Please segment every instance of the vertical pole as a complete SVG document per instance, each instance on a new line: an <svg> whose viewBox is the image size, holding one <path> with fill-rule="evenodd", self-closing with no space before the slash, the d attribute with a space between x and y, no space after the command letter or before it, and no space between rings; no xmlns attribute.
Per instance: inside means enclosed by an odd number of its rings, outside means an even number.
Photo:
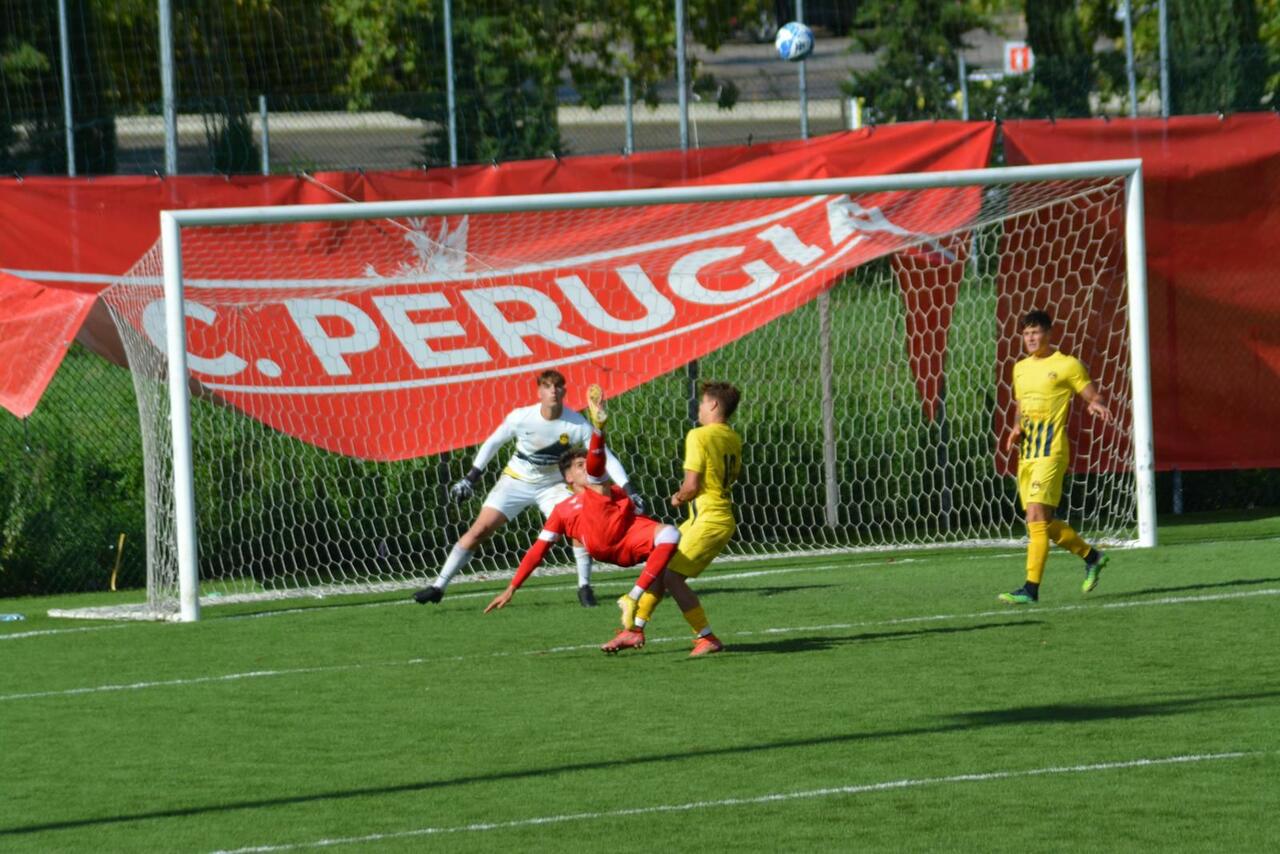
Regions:
<svg viewBox="0 0 1280 854"><path fill-rule="evenodd" d="M200 611L189 400L180 229L171 212L163 211L160 216L165 307L171 434L173 450L174 504L181 622L198 621Z"/></svg>
<svg viewBox="0 0 1280 854"><path fill-rule="evenodd" d="M1158 7L1159 51L1161 103L1161 116L1168 119L1171 110L1170 95L1168 43L1168 25L1167 4L1166 0L1159 0Z"/></svg>
<svg viewBox="0 0 1280 854"><path fill-rule="evenodd" d="M457 118L453 48L452 13L452 0L443 0L443 19L446 67L447 131L448 135L450 167L458 166L457 133Z"/></svg>
<svg viewBox="0 0 1280 854"><path fill-rule="evenodd" d="M67 154L67 175L72 178L77 175L72 101L71 64L67 14L67 0L58 0L59 37L61 58L62 92L66 150Z"/></svg>
<svg viewBox="0 0 1280 854"><path fill-rule="evenodd" d="M962 53L957 53L958 72L960 97L961 101L961 119L965 121L970 121L970 111L967 82L967 66L965 58Z"/></svg>
<svg viewBox="0 0 1280 854"><path fill-rule="evenodd" d="M160 65L161 77L162 100L165 134L165 175L175 175L178 171L178 155L174 55L172 28L171 0L158 0Z"/></svg>
<svg viewBox="0 0 1280 854"><path fill-rule="evenodd" d="M1153 547L1157 544L1154 463L1153 418L1149 347L1149 324L1147 308L1146 253L1144 226L1144 199L1141 165L1126 178L1126 212L1125 235L1126 269L1130 322L1130 348L1132 375L1134 463L1139 546Z"/></svg>
<svg viewBox="0 0 1280 854"><path fill-rule="evenodd" d="M625 133L624 154L629 155L634 153L634 117L633 110L634 104L631 78L627 76L623 80L624 86Z"/></svg>
<svg viewBox="0 0 1280 854"><path fill-rule="evenodd" d="M825 492L825 519L828 527L834 529L840 524L839 513L839 487L836 456L836 431L835 424L831 309L829 291L823 291L818 298L820 357L821 411L823 446L823 461Z"/></svg>
<svg viewBox="0 0 1280 854"><path fill-rule="evenodd" d="M685 0L675 0L675 43L677 74L680 149L685 152L688 148L689 136L689 127L685 30Z"/></svg>
<svg viewBox="0 0 1280 854"><path fill-rule="evenodd" d="M259 109L261 128L261 153L260 168L261 174L265 176L270 174L269 133L269 116L267 104L267 98L265 94L259 94Z"/></svg>
<svg viewBox="0 0 1280 854"><path fill-rule="evenodd" d="M1176 515L1181 515L1184 511L1184 499L1182 471L1178 468L1172 469L1172 512Z"/></svg>
<svg viewBox="0 0 1280 854"><path fill-rule="evenodd" d="M1124 33L1126 57L1126 70L1128 86L1129 104L1129 111L1130 117L1137 117L1136 74L1134 60L1133 29L1133 5L1132 0L1124 0Z"/></svg>
<svg viewBox="0 0 1280 854"><path fill-rule="evenodd" d="M807 77L806 60L802 59L799 64L798 75L800 124L800 139L809 139ZM796 21L804 24L804 0L795 0L796 12Z"/></svg>

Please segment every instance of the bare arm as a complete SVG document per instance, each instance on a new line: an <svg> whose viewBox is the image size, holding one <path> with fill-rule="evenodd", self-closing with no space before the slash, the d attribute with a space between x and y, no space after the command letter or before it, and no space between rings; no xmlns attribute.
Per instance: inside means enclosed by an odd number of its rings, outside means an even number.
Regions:
<svg viewBox="0 0 1280 854"><path fill-rule="evenodd" d="M1021 411L1020 402L1015 399L1014 417L1014 421L1013 425L1006 434L1004 448L1006 452L1013 450L1021 439L1023 434L1021 423Z"/></svg>
<svg viewBox="0 0 1280 854"><path fill-rule="evenodd" d="M1113 417L1102 396L1094 384L1091 382L1081 390L1080 395L1087 403L1088 412L1106 423L1111 421Z"/></svg>
<svg viewBox="0 0 1280 854"><path fill-rule="evenodd" d="M681 506L696 497L702 486L702 476L700 472L686 469L684 480L676 493L671 496L670 502L672 506Z"/></svg>

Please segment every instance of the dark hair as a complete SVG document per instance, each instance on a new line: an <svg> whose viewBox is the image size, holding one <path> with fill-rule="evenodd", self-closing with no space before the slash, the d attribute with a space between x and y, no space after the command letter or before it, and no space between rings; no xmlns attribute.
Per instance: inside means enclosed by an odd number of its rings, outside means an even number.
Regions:
<svg viewBox="0 0 1280 854"><path fill-rule="evenodd" d="M726 420L730 418L736 410L741 396L740 391L733 385L727 382L707 381L701 385L701 396L710 397L716 401Z"/></svg>
<svg viewBox="0 0 1280 854"><path fill-rule="evenodd" d="M1020 332L1030 327L1035 326L1047 331L1052 328L1053 321L1050 315L1045 311L1037 309L1029 312L1022 316L1018 328Z"/></svg>
<svg viewBox="0 0 1280 854"><path fill-rule="evenodd" d="M555 369L548 369L541 372L537 377L537 383L539 386L544 385L566 385L566 381L564 375Z"/></svg>
<svg viewBox="0 0 1280 854"><path fill-rule="evenodd" d="M587 450L580 448L576 448L565 451L559 459L558 464L561 475L565 475L576 459L588 457Z"/></svg>

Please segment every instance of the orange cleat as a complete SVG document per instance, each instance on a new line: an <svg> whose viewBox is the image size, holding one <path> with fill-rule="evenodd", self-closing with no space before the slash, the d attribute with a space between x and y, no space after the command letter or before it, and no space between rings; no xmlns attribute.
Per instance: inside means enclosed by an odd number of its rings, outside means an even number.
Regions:
<svg viewBox="0 0 1280 854"><path fill-rule="evenodd" d="M696 638L690 657L695 657L719 652L724 649L722 642L713 634Z"/></svg>
<svg viewBox="0 0 1280 854"><path fill-rule="evenodd" d="M639 649L645 645L645 637L642 629L634 628L629 630L620 630L612 639L601 646L601 650L608 654L615 654L624 649L634 648Z"/></svg>

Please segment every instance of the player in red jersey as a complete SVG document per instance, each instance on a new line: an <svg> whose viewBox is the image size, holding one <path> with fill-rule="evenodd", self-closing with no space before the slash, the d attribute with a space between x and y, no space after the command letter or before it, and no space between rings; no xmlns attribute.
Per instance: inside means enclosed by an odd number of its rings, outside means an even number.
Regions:
<svg viewBox="0 0 1280 854"><path fill-rule="evenodd" d="M594 559L629 567L645 562L643 576L654 578L661 574L674 554L681 535L675 527L637 513L635 505L625 490L611 483L605 472L605 451L603 394L599 386L593 384L588 393L588 412L593 428L588 450L567 451L560 459L559 467L573 495L556 505L535 542L528 550L508 587L490 602L484 613L503 608L510 602L515 592L541 563L551 545L565 535L582 543Z"/></svg>

